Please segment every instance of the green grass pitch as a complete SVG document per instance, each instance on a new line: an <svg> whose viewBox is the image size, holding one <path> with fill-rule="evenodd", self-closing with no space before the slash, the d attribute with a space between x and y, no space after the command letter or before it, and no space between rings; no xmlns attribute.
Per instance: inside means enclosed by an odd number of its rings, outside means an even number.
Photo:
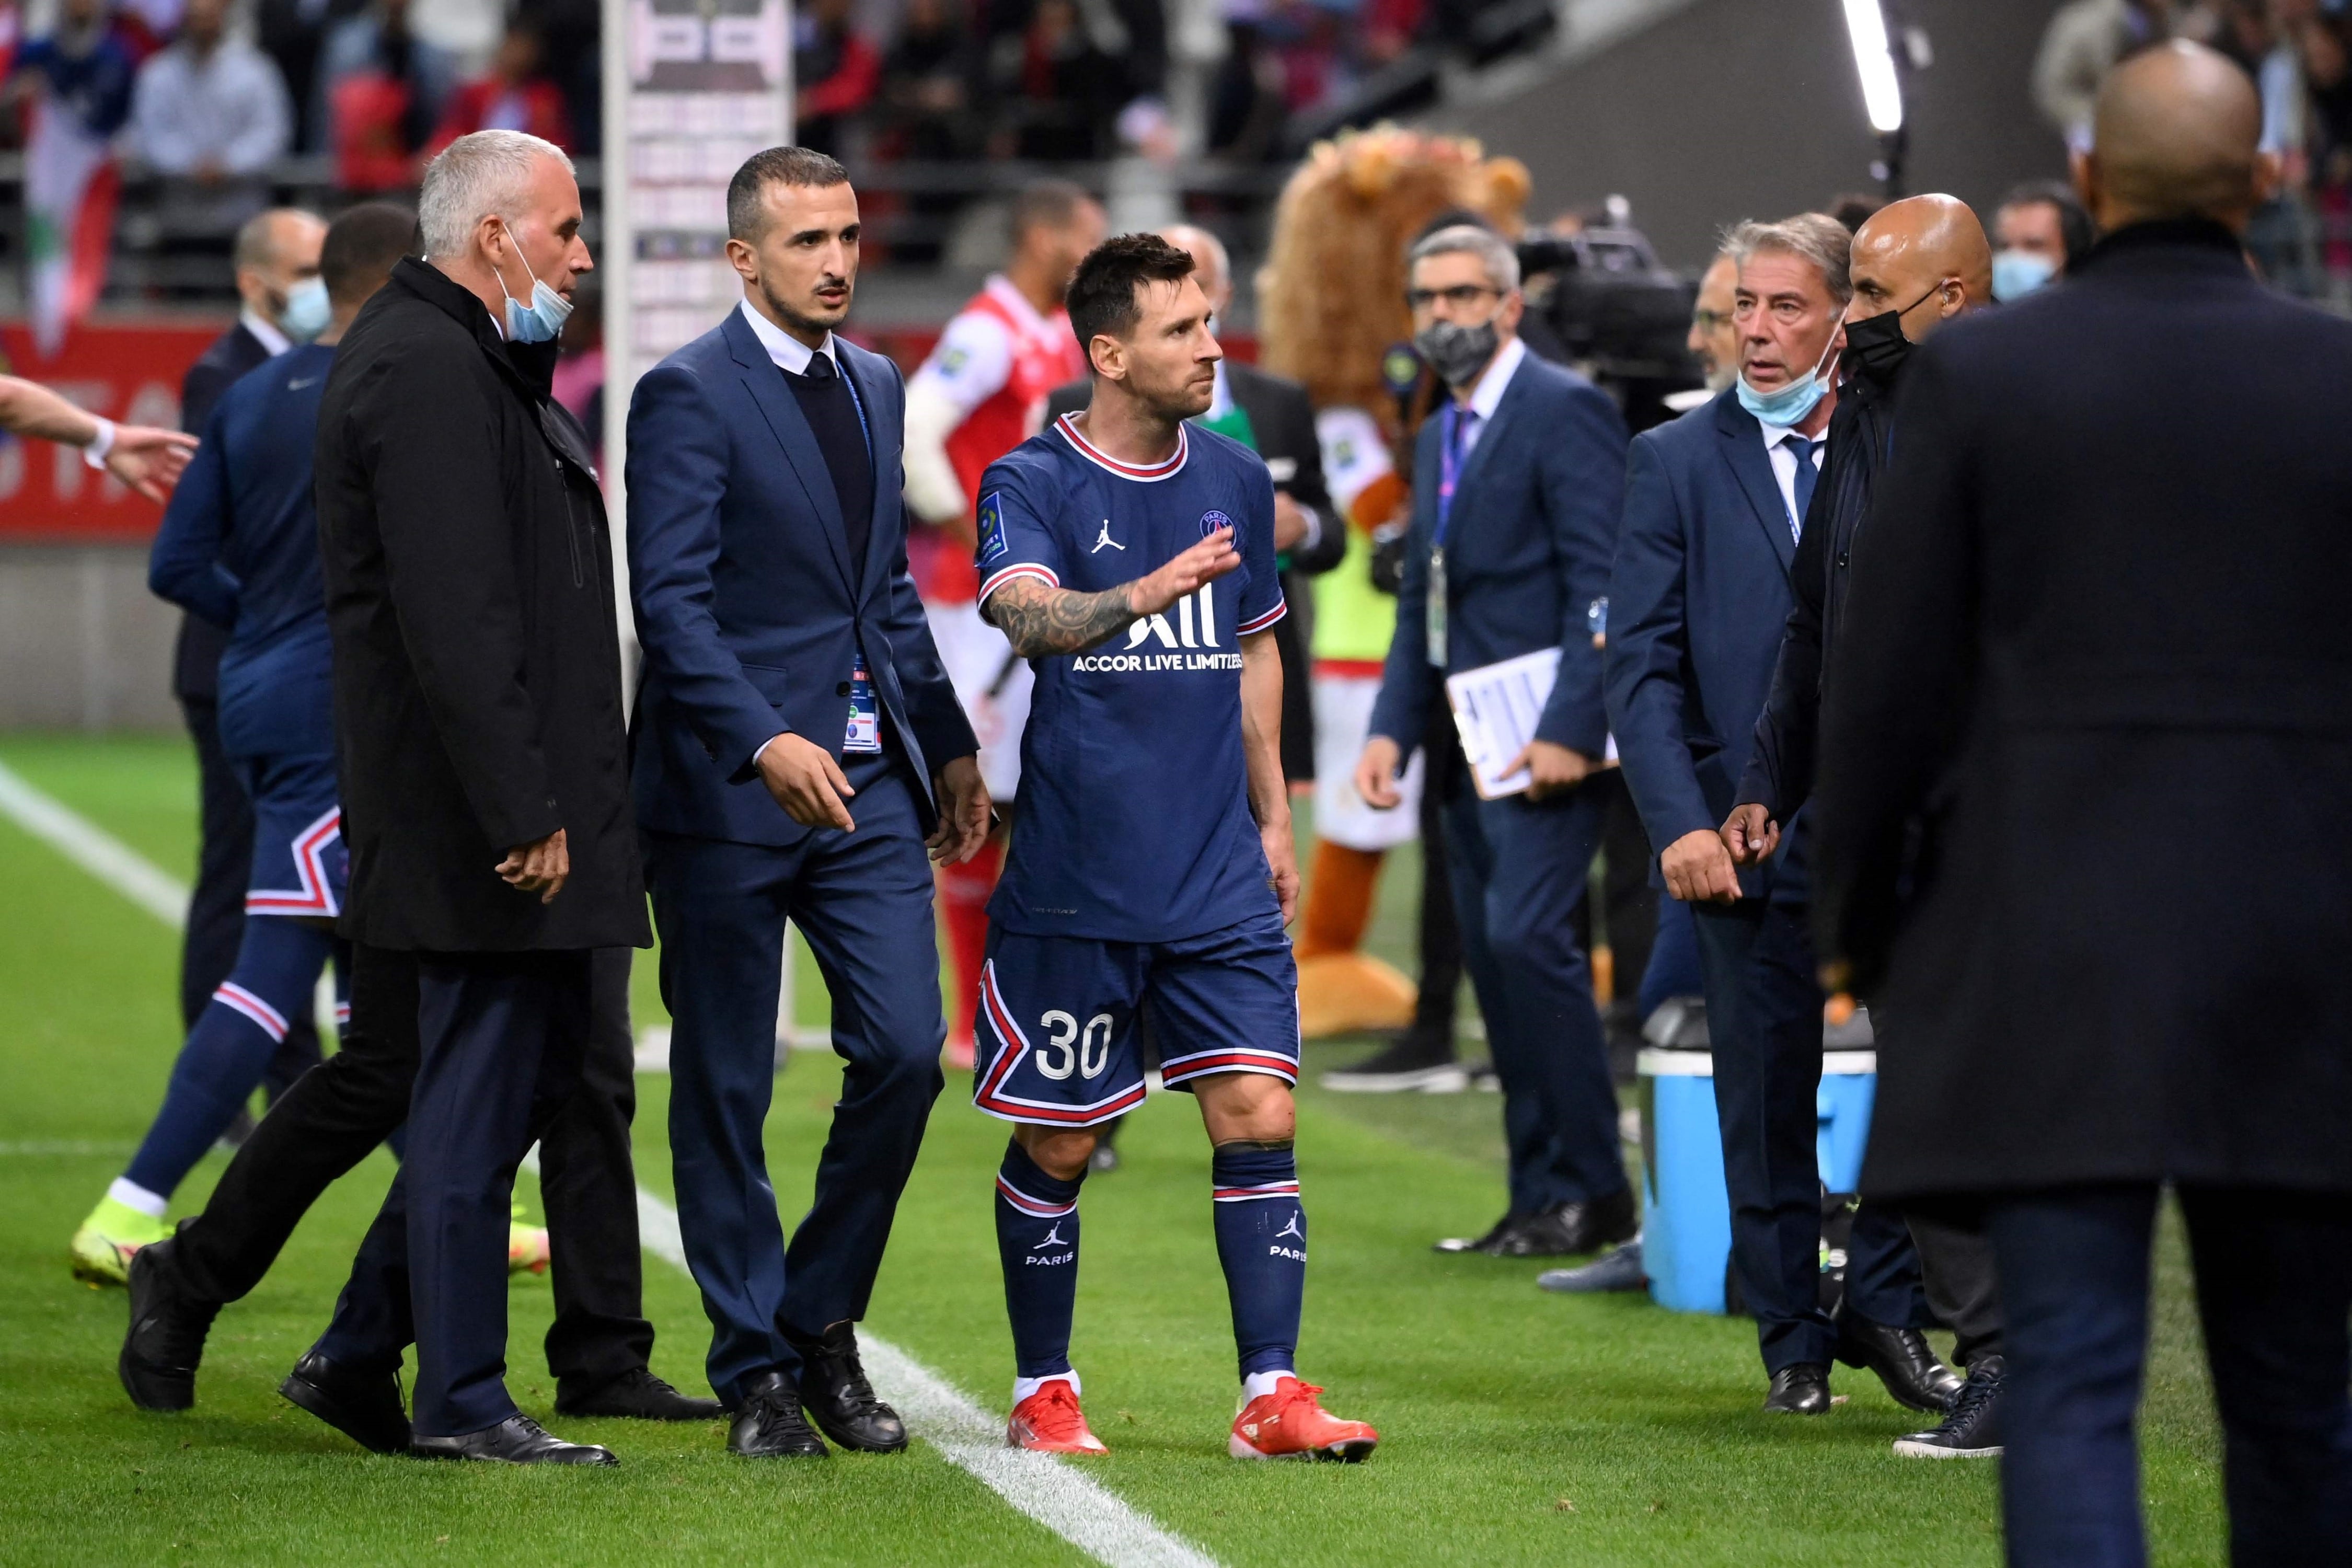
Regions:
<svg viewBox="0 0 2352 1568"><path fill-rule="evenodd" d="M1245 1466L1223 1457L1235 1383L1196 1112L1186 1096L1155 1096L1124 1138L1125 1169L1091 1181L1076 1350L1093 1424L1115 1452L1087 1473L1225 1564L1987 1564L2000 1558L1994 1467L1894 1459L1889 1441L1917 1424L1862 1373L1840 1373L1841 1408L1815 1421L1766 1418L1750 1325L1664 1313L1641 1298L1560 1299L1534 1289L1535 1265L1432 1255L1430 1239L1486 1224L1502 1206L1496 1100L1488 1096L1332 1097L1312 1088L1313 1073L1362 1055L1362 1042L1310 1048L1300 1116L1301 1166L1316 1237L1301 1365L1340 1413L1377 1423L1385 1442L1365 1467ZM539 1344L551 1312L543 1279L511 1288L510 1384L525 1409L565 1435L609 1443L625 1463L606 1472L509 1471L372 1458L276 1396L274 1384L321 1325L391 1166L379 1153L326 1195L265 1284L214 1330L194 1411L171 1417L133 1412L113 1378L124 1298L69 1279L65 1242L146 1126L176 1049L173 934L12 824L0 819L0 1563L641 1563L656 1560L1032 1565L1087 1560L920 1442L904 1456L751 1465L724 1454L721 1429L558 1421ZM897 1226L869 1324L993 1410L1012 1375L989 1215L1003 1128L970 1109L968 1079L951 1074ZM2166 1229L2145 1447L2152 1541L2163 1563L2221 1561L2218 1452L2177 1226ZM174 740L0 740L0 759L179 877L193 866L193 764ZM838 1074L824 1053L799 1053L778 1080L767 1139L789 1223L803 1199ZM648 1256L646 1293L662 1374L697 1389L707 1327L689 1281ZM667 1195L666 1079L640 1079L638 1180ZM1391 869L1375 944L1402 958L1418 874L1406 854ZM220 1168L210 1159L176 1198L175 1214L197 1207ZM640 963L640 1024L658 1016L648 962ZM803 964L803 1017L822 1018L823 994Z"/></svg>

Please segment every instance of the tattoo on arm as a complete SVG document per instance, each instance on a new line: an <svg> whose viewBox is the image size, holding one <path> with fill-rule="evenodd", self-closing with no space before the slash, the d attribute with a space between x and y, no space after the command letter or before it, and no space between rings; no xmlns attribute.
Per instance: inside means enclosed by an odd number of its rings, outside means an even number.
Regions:
<svg viewBox="0 0 2352 1568"><path fill-rule="evenodd" d="M983 606L983 617L1004 632L1018 657L1028 658L1080 653L1099 645L1128 626L1136 617L1129 605L1128 584L1097 593L1081 593L1052 587L1031 578L1018 578L1003 585L990 596Z"/></svg>

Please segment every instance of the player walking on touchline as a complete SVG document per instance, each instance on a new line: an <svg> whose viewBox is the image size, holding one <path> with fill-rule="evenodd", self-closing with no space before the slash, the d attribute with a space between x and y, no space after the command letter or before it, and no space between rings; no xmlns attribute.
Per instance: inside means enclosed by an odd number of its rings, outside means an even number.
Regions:
<svg viewBox="0 0 2352 1568"><path fill-rule="evenodd" d="M1023 752L1024 805L996 896L981 987L976 1104L1015 1125L997 1183L996 1223L1018 1368L1007 1443L1049 1453L1097 1454L1069 1354L1081 1236L1076 1203L1099 1126L1139 1104L1145 1094L1138 1022L1148 1015L1168 1085L1195 1093L1211 1142L1214 1230L1230 1300L1244 1398L1228 1443L1235 1458L1365 1458L1379 1440L1370 1425L1331 1417L1295 1371L1307 1237L1293 1149L1298 1040L1295 970L1285 931L1299 887L1279 752L1282 669L1270 628L1286 614L1273 550L1273 493L1265 465L1243 445L1184 424L1210 405L1220 353L1189 254L1151 235L1120 235L1091 251L1071 279L1066 306L1093 374L1090 406L1017 447L985 471L977 518L981 610L1036 672ZM1137 559L1166 563L1140 579L1121 577L1129 547Z"/></svg>

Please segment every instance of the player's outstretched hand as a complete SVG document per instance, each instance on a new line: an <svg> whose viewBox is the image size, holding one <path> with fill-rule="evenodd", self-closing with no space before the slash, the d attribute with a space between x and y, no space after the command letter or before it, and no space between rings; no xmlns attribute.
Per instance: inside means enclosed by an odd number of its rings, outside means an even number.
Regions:
<svg viewBox="0 0 2352 1568"><path fill-rule="evenodd" d="M152 501L164 502L199 443L194 435L156 427L118 425L113 442L104 460L106 470L114 478Z"/></svg>
<svg viewBox="0 0 2352 1568"><path fill-rule="evenodd" d="M768 791L793 821L806 826L835 828L844 832L855 832L855 823L844 802L856 793L829 751L787 731L777 735L761 748L755 766Z"/></svg>
<svg viewBox="0 0 2352 1568"><path fill-rule="evenodd" d="M1140 616L1161 613L1202 585L1234 570L1242 562L1234 547L1233 529L1222 527L1169 561L1159 569L1129 584L1129 604L1133 616Z"/></svg>
<svg viewBox="0 0 2352 1568"><path fill-rule="evenodd" d="M959 865L971 859L986 842L991 828L992 803L974 755L950 760L934 778L939 823L926 842L933 861Z"/></svg>

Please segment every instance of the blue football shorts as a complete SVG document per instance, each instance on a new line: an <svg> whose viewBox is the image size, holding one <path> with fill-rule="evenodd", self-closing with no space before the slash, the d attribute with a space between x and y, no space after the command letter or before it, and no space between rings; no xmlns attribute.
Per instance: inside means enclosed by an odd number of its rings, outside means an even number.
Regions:
<svg viewBox="0 0 2352 1568"><path fill-rule="evenodd" d="M333 754L269 754L232 757L232 763L254 805L255 824L252 860L245 907L247 914L331 919L339 914L346 892L348 858L341 835L336 762Z"/></svg>
<svg viewBox="0 0 2352 1568"><path fill-rule="evenodd" d="M1079 1127L1108 1121L1141 1104L1147 1089L1139 1021L1148 1019L1166 1087L1181 1089L1201 1077L1234 1072L1265 1074L1296 1084L1300 1052L1296 967L1279 914L1272 912L1202 935L1160 943L1020 934L992 928L982 982L974 1101L982 1111L1009 1121Z"/></svg>

